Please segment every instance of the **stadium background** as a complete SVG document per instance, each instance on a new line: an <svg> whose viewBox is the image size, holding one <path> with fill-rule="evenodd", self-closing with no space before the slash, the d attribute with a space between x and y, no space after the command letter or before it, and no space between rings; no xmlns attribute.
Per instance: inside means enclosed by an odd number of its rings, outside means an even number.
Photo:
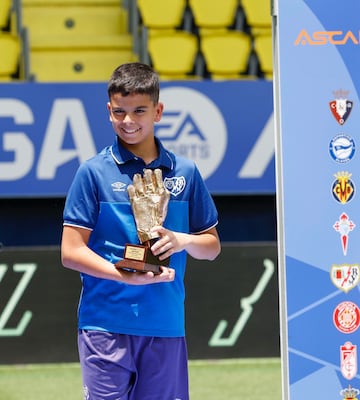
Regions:
<svg viewBox="0 0 360 400"><path fill-rule="evenodd" d="M222 83L233 82L238 86L228 95L236 100L243 82L249 92L255 93L264 80L271 80L271 69L261 58L259 42L263 43L271 37L270 2L255 1L257 8L266 11L266 18L257 25L246 0L221 2L223 11L229 2L228 18L220 22L213 17L202 27L201 17L196 17L196 2L186 1L180 2L180 17L172 28L160 20L157 27L152 26L150 16L146 17L141 6L151 2L153 10L159 2L162 13L155 10L155 15L165 15L165 23L169 24L171 13L175 14L176 2L144 1L110 1L24 0L11 2L3 1L4 13L0 43L1 54L8 50L8 57L1 56L0 66L3 70L0 94L11 91L11 85L34 83L34 96L37 89L36 83L59 82L83 83L106 80L113 67L121 62L141 60L152 64L166 84L187 80L191 82L213 82L221 92ZM235 188L227 194L212 191L219 213L219 233L224 249L219 259L213 264L190 260L187 277L187 324L190 358L279 357L279 328L277 302L275 187L271 178L272 186L266 190L254 183L249 190ZM25 187L23 195L13 196L0 188L0 263L2 275L0 281L0 333L1 363L75 361L76 357L74 335L79 284L77 274L60 268L58 249L61 231L64 196L29 196ZM224 61L226 67L231 65L231 56L241 54L245 61L235 60L235 71L224 71L224 64L214 68L211 55L205 58L204 42L225 37L240 40L229 44L232 53L224 54L216 46L217 59ZM175 57L179 51L183 38L195 39L195 53L190 57L180 56L191 61L180 72L173 69L181 64ZM31 263L37 266L36 272L21 293L17 292L21 279L14 265ZM209 345L210 338L219 321L225 319L228 324L222 336L235 339ZM238 324L245 311L239 305L242 298L249 299L251 311L241 331ZM247 117L250 125L262 112L262 98L260 98ZM30 309L33 317L20 335L15 328ZM264 260L271 260L276 268L264 283ZM165 47L165 67L161 65L162 56L151 51ZM107 9L115 22L111 31L106 15ZM231 131L230 135L243 135L240 125L237 131ZM224 53L228 42L217 42ZM11 60L11 54L15 54L11 65L3 66L5 60ZM227 180L227 169L218 171ZM220 18L220 10L214 6L214 13ZM251 133L255 142L260 132ZM86 16L87 23L82 25L81 16ZM4 155L4 149L0 149L0 162ZM62 18L61 28L55 23ZM102 26L109 30L101 34ZM235 51L238 42L242 50ZM219 276L227 277L219 283ZM50 340L55 334L57 342ZM83 26L84 31L75 31ZM96 62L100 56L103 62Z"/></svg>

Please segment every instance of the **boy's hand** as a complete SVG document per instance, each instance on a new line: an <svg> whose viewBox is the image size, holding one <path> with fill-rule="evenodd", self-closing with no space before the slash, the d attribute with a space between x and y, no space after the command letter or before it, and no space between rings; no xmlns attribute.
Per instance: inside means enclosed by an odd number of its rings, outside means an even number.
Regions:
<svg viewBox="0 0 360 400"><path fill-rule="evenodd" d="M163 267L161 265L161 273L156 275L152 272L133 272L122 270L121 271L122 276L124 277L123 281L129 284L134 285L142 285L158 283L165 282L172 282L175 278L175 271L173 268Z"/></svg>

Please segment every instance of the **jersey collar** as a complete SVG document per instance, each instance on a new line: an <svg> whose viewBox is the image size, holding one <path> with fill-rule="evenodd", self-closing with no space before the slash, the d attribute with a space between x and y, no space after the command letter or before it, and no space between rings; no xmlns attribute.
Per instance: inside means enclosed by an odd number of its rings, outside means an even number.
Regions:
<svg viewBox="0 0 360 400"><path fill-rule="evenodd" d="M147 166L150 168L155 168L164 167L170 170L174 169L174 164L172 154L164 148L162 144L159 139L155 136L155 141L157 146L159 150L159 157L153 161ZM114 142L110 149L111 154L113 158L117 164L124 164L134 160L138 161L139 157L136 156L132 153L120 145L117 136Z"/></svg>

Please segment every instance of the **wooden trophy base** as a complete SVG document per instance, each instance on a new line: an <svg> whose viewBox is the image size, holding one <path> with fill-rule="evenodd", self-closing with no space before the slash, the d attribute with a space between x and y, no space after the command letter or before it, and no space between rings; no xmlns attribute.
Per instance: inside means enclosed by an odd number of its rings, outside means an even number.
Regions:
<svg viewBox="0 0 360 400"><path fill-rule="evenodd" d="M150 242L144 245L125 244L124 256L123 260L118 261L115 265L116 268L122 268L131 269L142 272L152 272L156 275L161 273L161 266L169 266L169 258L161 261L152 253L150 248L154 241L149 241Z"/></svg>

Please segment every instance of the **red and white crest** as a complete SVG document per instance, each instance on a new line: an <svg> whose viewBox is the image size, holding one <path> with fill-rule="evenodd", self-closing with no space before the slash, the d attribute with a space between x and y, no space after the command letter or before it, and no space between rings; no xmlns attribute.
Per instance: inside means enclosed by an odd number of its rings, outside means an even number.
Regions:
<svg viewBox="0 0 360 400"><path fill-rule="evenodd" d="M341 372L344 377L349 380L353 379L357 373L357 346L352 344L351 342L345 342L344 345L340 346L340 356Z"/></svg>
<svg viewBox="0 0 360 400"><path fill-rule="evenodd" d="M344 91L340 89L340 90L334 92L334 94L337 98L329 102L330 109L334 117L339 124L342 125L345 123L349 116L353 107L353 102L349 100L347 100L346 96L348 95L348 91Z"/></svg>
<svg viewBox="0 0 360 400"><path fill-rule="evenodd" d="M332 281L336 287L346 293L357 286L359 282L360 278L360 266L357 264L341 264L339 265L333 264L330 273Z"/></svg>

